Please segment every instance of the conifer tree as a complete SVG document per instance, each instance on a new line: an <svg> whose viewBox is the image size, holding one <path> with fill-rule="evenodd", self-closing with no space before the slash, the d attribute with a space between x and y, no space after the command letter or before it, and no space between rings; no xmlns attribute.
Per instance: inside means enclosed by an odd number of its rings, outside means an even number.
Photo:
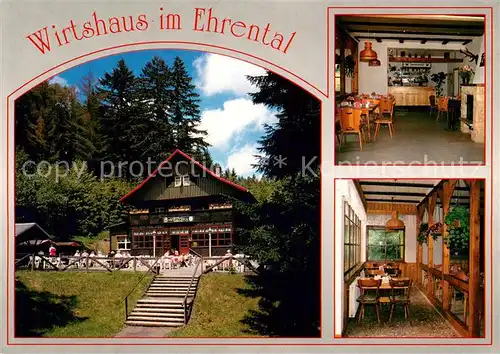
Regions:
<svg viewBox="0 0 500 354"><path fill-rule="evenodd" d="M254 290L261 298L259 311L247 316L245 322L253 329L270 336L320 336L320 181L319 177L320 127L320 102L300 88L271 72L266 75L248 78L260 90L250 95L254 103L261 103L278 110L278 123L273 126L267 126L265 135L260 141L258 170L263 173L264 177L276 182L279 187L271 189L260 196L261 203L255 205L235 204L237 212L235 224L240 225L238 231L242 241L241 251L257 261L261 265L262 273L251 281ZM275 158L285 159L286 165L275 164ZM305 174L303 160L311 162Z"/></svg>
<svg viewBox="0 0 500 354"><path fill-rule="evenodd" d="M171 82L172 86L169 97L170 103L170 120L174 128L175 134L175 141L176 147L198 159L203 158L205 161L208 157L206 148L210 145L203 140L207 133L198 128L201 118L199 104L200 101L199 96L195 91L195 87L182 59L180 57L176 57L172 66L171 73Z"/></svg>
<svg viewBox="0 0 500 354"><path fill-rule="evenodd" d="M143 154L150 157L153 160L159 162L163 153L175 150L175 138L170 119L170 107L171 103L169 99L171 87L171 75L170 70L167 64L162 58L156 56L146 64L142 71L139 82L139 95L141 100L147 109L146 116L148 129L144 132L145 150Z"/></svg>
<svg viewBox="0 0 500 354"><path fill-rule="evenodd" d="M113 162L117 167L119 162L128 162L128 165L122 164L120 171L116 170L119 175L130 178L130 170L128 166L134 161L143 161L143 151L147 149L144 139L144 134L150 127L147 123L146 107L141 101L138 96L138 80L122 58L110 73L106 73L100 80L99 94L102 95L102 106L103 116L101 121L103 134L106 144L106 151L105 158Z"/></svg>

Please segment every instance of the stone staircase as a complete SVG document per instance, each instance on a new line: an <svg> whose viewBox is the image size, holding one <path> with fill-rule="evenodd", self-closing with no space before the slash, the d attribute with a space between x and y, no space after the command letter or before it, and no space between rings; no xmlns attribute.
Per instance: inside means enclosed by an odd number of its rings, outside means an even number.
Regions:
<svg viewBox="0 0 500 354"><path fill-rule="evenodd" d="M127 317L125 324L131 326L152 326L175 327L181 326L185 324L185 313L188 320L191 311L199 280L199 274L196 275L188 295L185 310L183 302L190 283L192 279L192 273L188 275L186 271L176 272L166 271L165 273L157 275L150 284L143 298L139 300L135 307Z"/></svg>

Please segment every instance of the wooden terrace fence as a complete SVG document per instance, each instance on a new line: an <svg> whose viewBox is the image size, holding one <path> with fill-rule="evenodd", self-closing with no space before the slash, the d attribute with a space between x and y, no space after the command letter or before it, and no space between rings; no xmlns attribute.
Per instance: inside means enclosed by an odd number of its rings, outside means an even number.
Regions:
<svg viewBox="0 0 500 354"><path fill-rule="evenodd" d="M51 257L43 255L29 254L16 260L16 269L25 268L33 271L37 270L58 271L106 271L111 272L123 270L124 271L140 271L153 272L157 274L163 269L170 269L172 268L162 261L162 257L151 257L139 256L121 257L87 256ZM244 273L250 271L258 274L257 268L246 258L230 255L221 257L202 257L201 272L204 274L211 271L218 272ZM200 256L194 256L187 265L190 266L195 266Z"/></svg>

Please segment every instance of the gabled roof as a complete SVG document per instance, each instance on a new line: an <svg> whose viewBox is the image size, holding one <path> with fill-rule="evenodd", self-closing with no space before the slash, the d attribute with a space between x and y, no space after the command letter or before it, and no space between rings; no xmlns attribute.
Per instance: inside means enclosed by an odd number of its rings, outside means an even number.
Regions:
<svg viewBox="0 0 500 354"><path fill-rule="evenodd" d="M141 189L145 184L157 174L159 170L175 156L179 155L183 157L191 162L200 168L214 178L227 185L241 192L245 192L250 193L247 189L233 182L227 180L221 177L195 160L190 156L178 149L177 149L164 161L145 179L137 186L119 200L122 203L131 196L137 191Z"/></svg>
<svg viewBox="0 0 500 354"><path fill-rule="evenodd" d="M52 237L36 223L16 223L15 226L15 235L16 237L21 235L26 232L33 229L37 229L49 239L53 238Z"/></svg>

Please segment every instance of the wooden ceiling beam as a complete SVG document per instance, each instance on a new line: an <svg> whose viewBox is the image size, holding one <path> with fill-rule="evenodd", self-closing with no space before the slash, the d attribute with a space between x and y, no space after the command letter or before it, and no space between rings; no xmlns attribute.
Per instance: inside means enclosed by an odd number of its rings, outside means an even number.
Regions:
<svg viewBox="0 0 500 354"><path fill-rule="evenodd" d="M370 198L366 198L366 201L369 202L389 203L403 203L407 204L408 203L416 205L420 203L418 200L397 199L391 200L386 199Z"/></svg>
<svg viewBox="0 0 500 354"><path fill-rule="evenodd" d="M423 39L422 41L421 39L421 44L425 44L427 41L427 39Z"/></svg>
<svg viewBox="0 0 500 354"><path fill-rule="evenodd" d="M444 45L448 44L450 41L451 40L445 40L441 43Z"/></svg>
<svg viewBox="0 0 500 354"><path fill-rule="evenodd" d="M367 207L367 203L364 192L359 182L359 180L355 179L353 181L356 189L360 198L362 198L361 199L366 212Z"/></svg>
<svg viewBox="0 0 500 354"><path fill-rule="evenodd" d="M465 40L462 44L462 45L466 45L472 42L472 40L468 39L469 40Z"/></svg>
<svg viewBox="0 0 500 354"><path fill-rule="evenodd" d="M424 193L408 192L402 192L382 191L368 191L364 190L363 193L366 195L380 195L399 196L407 196L420 197L424 197L428 194Z"/></svg>
<svg viewBox="0 0 500 354"><path fill-rule="evenodd" d="M377 181L364 180L360 180L359 182L361 186L377 186L398 187L403 187L424 188L433 188L436 186L433 184L403 182Z"/></svg>
<svg viewBox="0 0 500 354"><path fill-rule="evenodd" d="M373 35L386 34L411 35L417 35L424 36L429 35L440 36L444 36L465 37L461 39L464 40L470 37L478 37L484 34L484 31L472 31L464 29L460 31L447 31L436 29L426 27L419 30L407 29L402 29L398 27L391 28L387 28L386 26L379 28L367 27L363 27L349 26L348 31L352 33L369 34Z"/></svg>
<svg viewBox="0 0 500 354"><path fill-rule="evenodd" d="M431 42L441 42L445 41L457 43L463 43L464 39L448 38L441 37L439 38L433 38L415 37L411 37L391 36L383 36L385 37L380 37L382 41L383 40L399 40L416 41L420 41L420 42L424 40ZM373 40L373 35L365 35L367 36L362 35L358 35L354 38L357 38L358 40L365 39L369 39Z"/></svg>

